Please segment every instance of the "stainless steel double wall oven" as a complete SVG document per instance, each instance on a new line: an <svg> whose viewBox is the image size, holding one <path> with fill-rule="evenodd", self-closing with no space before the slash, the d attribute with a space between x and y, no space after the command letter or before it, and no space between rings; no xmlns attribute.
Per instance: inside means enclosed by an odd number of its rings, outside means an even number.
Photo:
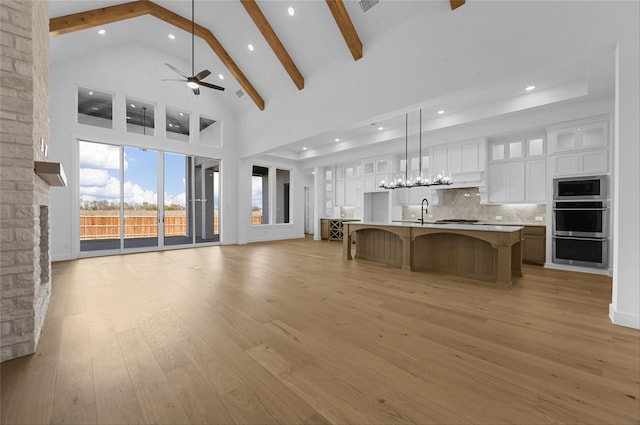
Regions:
<svg viewBox="0 0 640 425"><path fill-rule="evenodd" d="M553 262L557 263L604 268L608 267L609 223L609 212L608 179L606 175L554 179L553 232Z"/></svg>

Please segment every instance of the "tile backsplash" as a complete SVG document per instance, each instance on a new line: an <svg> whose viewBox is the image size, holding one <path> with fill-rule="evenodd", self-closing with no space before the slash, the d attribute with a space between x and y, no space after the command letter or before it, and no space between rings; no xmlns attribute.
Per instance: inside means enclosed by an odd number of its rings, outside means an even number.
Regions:
<svg viewBox="0 0 640 425"><path fill-rule="evenodd" d="M429 206L428 214L433 217L425 218L431 221L446 219L476 219L483 222L500 223L535 224L539 225L546 224L546 204L480 204L480 193L478 188L442 189L442 201L440 205ZM402 220L413 220L421 218L420 205L402 206ZM496 220L497 216L503 218ZM540 216L542 220L535 219Z"/></svg>

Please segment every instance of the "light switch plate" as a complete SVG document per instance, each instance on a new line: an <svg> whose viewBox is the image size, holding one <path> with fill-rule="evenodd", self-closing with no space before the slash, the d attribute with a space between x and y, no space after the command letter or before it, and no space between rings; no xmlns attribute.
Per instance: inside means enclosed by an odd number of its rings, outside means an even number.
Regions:
<svg viewBox="0 0 640 425"><path fill-rule="evenodd" d="M541 216L535 216L535 221L543 221L543 217Z"/></svg>

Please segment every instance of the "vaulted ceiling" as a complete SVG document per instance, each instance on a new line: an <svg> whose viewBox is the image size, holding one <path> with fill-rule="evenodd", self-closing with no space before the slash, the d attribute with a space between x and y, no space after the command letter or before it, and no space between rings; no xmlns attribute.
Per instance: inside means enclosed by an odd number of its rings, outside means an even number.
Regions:
<svg viewBox="0 0 640 425"><path fill-rule="evenodd" d="M344 0L267 1L263 0L195 0L195 72L207 68L213 73L204 81L226 87L225 92L214 92L230 110L239 115L252 111L269 110L270 102L283 92L303 92L323 83L316 78L327 66L358 67L366 71L367 51L383 42L387 35L398 31L402 25L419 16L426 24L466 17L466 22L487 3L456 0ZM124 2L111 0L49 0L52 62L134 42L141 43L166 55L167 62L191 63L191 0L165 0ZM594 57L590 62L546 64L528 74L494 81L489 85L471 87L461 83L460 90L438 98L426 99L419 106L435 112L443 105L457 113L453 115L425 119L423 130L430 131L578 97L588 94L597 96L612 92L612 61ZM280 156L302 159L325 155L337 150L354 148L378 141L398 139L404 132L404 111L389 111L389 113L299 140L270 153ZM523 100L522 85L534 77L540 91L533 99ZM502 47L517 50L517 37L504 37ZM380 85L393 86L401 83L391 74ZM335 139L349 140L348 146L326 145ZM162 78L177 78L176 74L167 67ZM292 17L288 12L289 6L295 9ZM447 40L434 39L433 43L443 43ZM191 69L181 69L190 76ZM105 29L103 36L98 34L99 29Z"/></svg>
<svg viewBox="0 0 640 425"><path fill-rule="evenodd" d="M197 59L199 69L210 66L201 59L210 60L212 51L216 56L214 75L233 77L232 85L248 95L259 109L265 109L265 94L273 93L274 75L278 75L276 88L284 83L286 74L298 90L304 90L305 80L301 67L308 74L327 63L336 55L351 54L355 62L363 57L363 43L353 21L361 28L367 42L373 42L377 36L426 8L429 2L405 2L381 3L377 0L350 1L334 0L288 3L277 1L258 3L254 0L224 1L188 1L159 1L141 0L129 2L51 0L50 5L50 34L52 38L75 33L74 37L65 37L65 43L52 43L54 60L60 60L64 54L58 46L73 43L75 49L66 49L67 53L79 54L98 45L103 47L127 39L140 38L164 51L177 47L177 51L188 52L192 31L199 40ZM449 7L453 10L464 4L464 0L450 0L449 5L443 0L438 9ZM98 28L104 30L98 38L95 33ZM363 19L363 13L371 13L369 19ZM263 82L265 74L269 75L269 82ZM202 48L203 40L211 51ZM143 20L139 17L156 18Z"/></svg>

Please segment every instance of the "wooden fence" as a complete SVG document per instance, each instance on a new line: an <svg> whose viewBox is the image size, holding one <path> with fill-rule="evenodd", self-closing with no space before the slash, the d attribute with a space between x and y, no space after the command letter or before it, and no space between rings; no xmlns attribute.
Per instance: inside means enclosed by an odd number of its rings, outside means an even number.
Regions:
<svg viewBox="0 0 640 425"><path fill-rule="evenodd" d="M92 215L80 215L80 239L85 240L108 239L116 239L120 237L120 216ZM153 237L158 237L158 218L155 216L125 216L124 221L124 238ZM187 225L185 216L165 216L164 227L165 229L164 236L183 236L187 234ZM214 216L214 234L219 234L219 226L218 217Z"/></svg>

